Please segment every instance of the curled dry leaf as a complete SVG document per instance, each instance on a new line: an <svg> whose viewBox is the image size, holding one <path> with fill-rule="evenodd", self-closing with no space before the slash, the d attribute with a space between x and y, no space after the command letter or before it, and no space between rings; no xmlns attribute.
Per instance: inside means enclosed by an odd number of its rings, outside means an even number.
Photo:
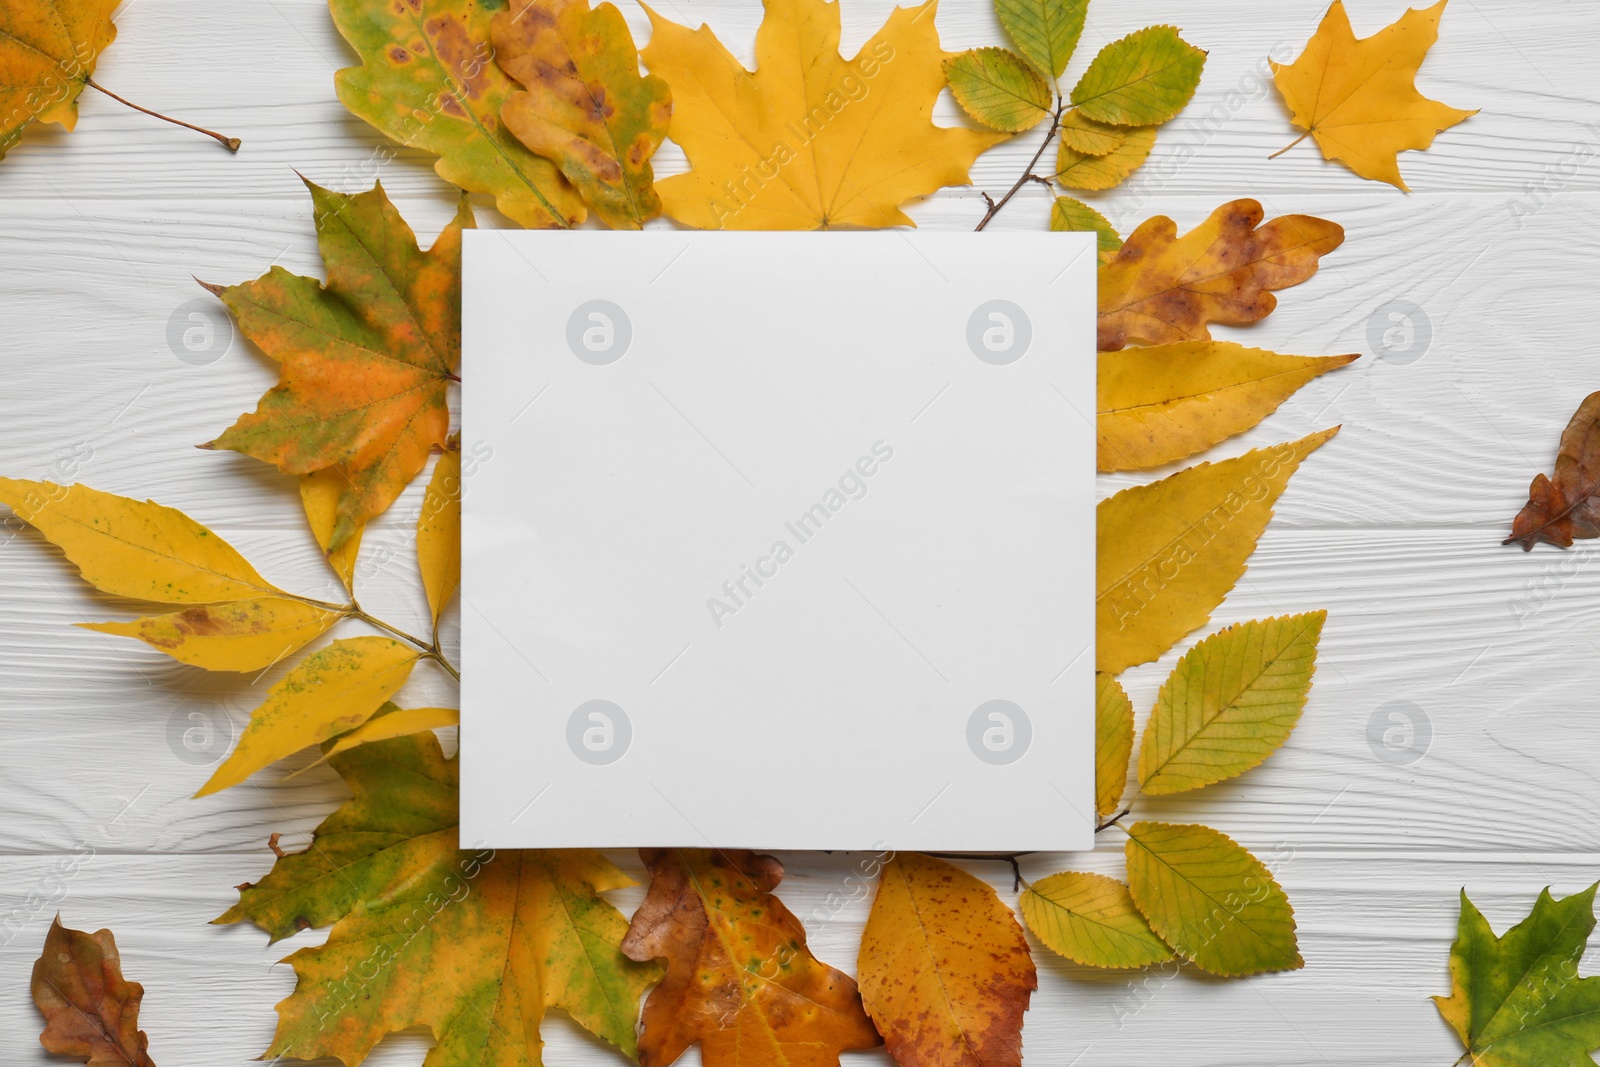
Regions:
<svg viewBox="0 0 1600 1067"><path fill-rule="evenodd" d="M1273 513L1273 505L1304 458L1338 432L1337 426L1301 439L1219 462L1199 464L1151 484L1126 489L1100 502L1097 509L1096 670L1116 675L1128 667L1155 659L1204 622L1245 571L1245 563Z"/></svg>
<svg viewBox="0 0 1600 1067"><path fill-rule="evenodd" d="M915 853L898 853L884 868L861 941L858 969L862 1000L899 1067L1020 1067L1022 1018L1037 987L1037 974L1025 938L1011 909L1001 902L990 886L940 859Z"/></svg>
<svg viewBox="0 0 1600 1067"><path fill-rule="evenodd" d="M1585 397L1562 434L1553 479L1541 473L1535 476L1530 488L1528 502L1514 520L1511 534L1503 544L1519 543L1527 551L1540 541L1567 548L1574 540L1600 537L1600 391Z"/></svg>
<svg viewBox="0 0 1600 1067"><path fill-rule="evenodd" d="M870 228L915 225L899 205L948 185L966 184L972 160L1007 134L933 124L933 105L946 84L933 0L912 8L896 8L852 60L839 55L840 5L819 0L768 0L756 39L756 70L749 73L704 25L698 31L666 19L648 8L653 35L641 54L648 69L672 86L674 112L669 136L683 148L691 169L656 183L668 217L700 229L789 230L847 226Z"/></svg>
<svg viewBox="0 0 1600 1067"><path fill-rule="evenodd" d="M507 97L500 113L507 129L534 153L554 161L596 215L612 228L637 229L660 214L662 204L654 189L651 159L666 135L671 112L671 93L661 77L639 75L637 50L620 10L606 2L591 9L587 0L512 0L511 7L494 15L491 24L495 63L525 89Z"/></svg>
<svg viewBox="0 0 1600 1067"><path fill-rule="evenodd" d="M1368 38L1356 39L1342 1L1335 0L1300 57L1293 64L1272 63L1275 83L1290 109L1293 123L1314 138L1325 159L1342 162L1359 176L1407 189L1398 167L1398 152L1430 148L1437 134L1476 114L1428 99L1415 88L1414 78L1436 39L1446 0L1425 9L1410 9L1396 22Z"/></svg>
<svg viewBox="0 0 1600 1067"><path fill-rule="evenodd" d="M1271 291L1299 284L1314 275L1320 258L1341 245L1345 234L1339 225L1310 216L1287 215L1263 224L1264 212L1257 200L1243 199L1218 207L1207 220L1181 237L1172 219L1158 215L1141 224L1127 239L1119 255L1100 269L1099 350L1114 351L1131 342L1158 344L1210 339L1209 324L1244 325L1262 319L1277 306Z"/></svg>
<svg viewBox="0 0 1600 1067"><path fill-rule="evenodd" d="M699 1041L705 1067L836 1067L841 1050L872 1048L880 1041L864 1011L853 980L816 959L807 947L804 926L771 892L783 876L778 860L745 850L645 849L640 852L652 875L648 894L634 916L621 950L634 961L665 960L667 973L645 1002L639 1052L641 1067L663 1067Z"/></svg>
<svg viewBox="0 0 1600 1067"><path fill-rule="evenodd" d="M31 985L33 1001L47 1022L39 1040L48 1052L82 1059L91 1067L153 1067L146 1034L137 1027L144 987L123 977L120 958L111 931L103 929L92 934L63 927L58 916L51 924L40 955L33 967Z"/></svg>

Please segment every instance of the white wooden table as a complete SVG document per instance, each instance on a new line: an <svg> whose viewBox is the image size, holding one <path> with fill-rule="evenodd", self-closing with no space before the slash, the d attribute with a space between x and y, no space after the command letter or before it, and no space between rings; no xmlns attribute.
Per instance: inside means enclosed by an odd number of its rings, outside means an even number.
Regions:
<svg viewBox="0 0 1600 1067"><path fill-rule="evenodd" d="M1503 930L1547 883L1564 895L1600 877L1599 568L1594 545L1529 553L1498 546L1534 472L1551 468L1557 435L1579 400L1600 384L1595 239L1600 202L1600 92L1592 78L1600 8L1586 0L1454 0L1420 82L1429 94L1484 113L1402 160L1411 196L1323 163L1310 143L1268 162L1296 133L1259 75L1264 57L1291 58L1319 23L1324 0L1097 0L1072 79L1102 43L1150 23L1175 22L1211 56L1199 96L1163 133L1144 173L1098 203L1125 232L1148 214L1169 213L1186 230L1224 200L1253 195L1273 214L1313 212L1344 224L1349 240L1262 325L1225 334L1296 354L1367 353L1356 365L1314 383L1219 457L1342 422L1345 432L1306 462L1217 623L1322 607L1330 612L1311 704L1290 743L1259 770L1196 795L1138 805L1138 816L1212 823L1270 863L1296 905L1306 969L1244 982L1088 972L1037 950L1041 983L1024 1031L1027 1061L1040 1065L1450 1065L1460 1049L1425 997L1447 990L1446 960L1463 885ZM426 241L446 221L452 196L416 153L378 166L380 138L336 103L332 72L353 62L319 0L131 0L96 78L133 100L244 138L239 156L87 93L77 133L33 130L0 166L0 471L75 481L180 507L233 540L272 580L308 593L336 593L303 526L292 481L242 456L194 450L254 403L275 372L241 341L208 366L180 361L167 342L168 317L202 293L190 278L237 282L276 264L317 274L308 200L294 172L351 192L380 177ZM70 628L72 621L127 617L126 605L90 593L39 537L12 527L0 531L0 1040L6 1063L44 1064L27 978L50 918L116 931L128 975L147 987L143 1019L159 1064L242 1064L264 1050L294 974L273 962L320 932L269 948L257 929L205 925L271 865L270 832L295 849L343 792L326 768L284 782L301 758L217 797L189 799L218 755L184 747L191 711L239 726L268 683L192 671L136 644ZM366 536L363 602L384 617L421 618L407 534L420 499L421 482ZM664 14L710 24L747 62L760 9L752 0L672 0ZM781 894L798 914L843 885L850 859L791 854ZM1000 42L986 0L947 0L938 20L948 48ZM819 957L852 970L865 901L809 930ZM1399 707L1426 724L1405 763L1379 757L1368 727ZM564 1018L550 1020L546 1056L553 1066L616 1062ZM927 227L971 227L982 212L976 190L951 190L913 209ZM999 193L1015 178L1035 142L1025 137L979 161L976 184ZM1109 831L1094 855L1029 859L1030 876L1070 866L1119 871L1122 835ZM1380 360L1385 305L1415 304L1413 350ZM882 22L890 0L843 0L847 51ZM1357 32L1367 34L1399 17L1402 0L1351 0ZM1044 226L1046 193L1030 187L995 225ZM427 1040L415 1033L387 1040L369 1063L419 1063ZM1183 645L1127 680L1142 711ZM1003 866L969 865L1015 900ZM887 1063L881 1053L850 1054L848 1063ZM642 42L647 20L622 0ZM419 688L412 703L453 697ZM682 165L669 145L661 170Z"/></svg>

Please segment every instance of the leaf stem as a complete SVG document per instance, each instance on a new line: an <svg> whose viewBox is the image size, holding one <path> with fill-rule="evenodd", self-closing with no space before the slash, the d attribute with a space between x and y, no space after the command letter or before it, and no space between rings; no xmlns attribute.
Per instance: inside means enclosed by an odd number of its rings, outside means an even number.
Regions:
<svg viewBox="0 0 1600 1067"><path fill-rule="evenodd" d="M226 136L205 128L167 116L134 103L103 87L86 75L85 84L90 87L134 110L172 124L189 129L213 138L234 154L238 151L242 143L239 138Z"/></svg>
<svg viewBox="0 0 1600 1067"><path fill-rule="evenodd" d="M1118 825L1121 820L1131 813L1131 807L1127 807L1106 821L1101 823L1096 826L1095 831L1097 834L1101 831Z"/></svg>
<svg viewBox="0 0 1600 1067"><path fill-rule="evenodd" d="M1312 133L1309 130L1299 136L1295 141L1269 156L1269 160L1278 158L1303 142Z"/></svg>
<svg viewBox="0 0 1600 1067"><path fill-rule="evenodd" d="M434 639L431 643L396 627L368 613L357 604L352 603L347 612L352 617L356 618L414 646L422 652L423 657L435 661L459 683L461 677L459 669L444 656L438 644L436 628Z"/></svg>
<svg viewBox="0 0 1600 1067"><path fill-rule="evenodd" d="M974 231L982 232L989 223L1021 189L1031 181L1039 181L1049 186L1049 181L1033 173L1040 160L1060 129L1061 119L1070 106L1066 100L1059 98L1051 122L1049 131L1022 175L997 203L985 193L985 198L989 203L988 210Z"/></svg>
<svg viewBox="0 0 1600 1067"><path fill-rule="evenodd" d="M1008 863L1012 869L1014 877L1013 892L1023 883L1018 862L1020 858L1035 854L1031 851L1010 853L987 853L975 852L971 853L949 852L926 852L922 854L938 858L971 861L1000 861Z"/></svg>

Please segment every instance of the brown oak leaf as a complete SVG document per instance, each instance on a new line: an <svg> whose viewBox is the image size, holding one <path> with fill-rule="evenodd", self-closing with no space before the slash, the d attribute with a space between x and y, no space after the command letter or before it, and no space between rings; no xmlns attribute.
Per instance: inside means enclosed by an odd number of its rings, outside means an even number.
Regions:
<svg viewBox="0 0 1600 1067"><path fill-rule="evenodd" d="M1542 473L1535 476L1530 488L1528 502L1514 520L1511 534L1503 544L1520 543L1526 552L1540 541L1563 547L1570 547L1574 540L1600 537L1600 391L1585 397L1562 435L1553 480Z"/></svg>
<svg viewBox="0 0 1600 1067"><path fill-rule="evenodd" d="M123 979L118 952L111 931L103 929L92 934L64 927L57 916L48 931L42 951L32 970L31 989L34 1002L47 1021L39 1040L50 1053L86 1058L87 1067L155 1067L147 1052L148 1038L138 1027L138 1014L144 990L141 984Z"/></svg>

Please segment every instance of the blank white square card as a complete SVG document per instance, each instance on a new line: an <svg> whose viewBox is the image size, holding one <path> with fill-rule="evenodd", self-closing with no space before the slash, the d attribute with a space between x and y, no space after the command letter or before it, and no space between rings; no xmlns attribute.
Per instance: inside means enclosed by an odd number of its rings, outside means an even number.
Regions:
<svg viewBox="0 0 1600 1067"><path fill-rule="evenodd" d="M715 846L779 849L1076 850L1091 848L1094 821L1095 253L1091 235L1052 233L695 233L467 232L463 305L464 540L463 544L462 841L499 847Z"/></svg>

